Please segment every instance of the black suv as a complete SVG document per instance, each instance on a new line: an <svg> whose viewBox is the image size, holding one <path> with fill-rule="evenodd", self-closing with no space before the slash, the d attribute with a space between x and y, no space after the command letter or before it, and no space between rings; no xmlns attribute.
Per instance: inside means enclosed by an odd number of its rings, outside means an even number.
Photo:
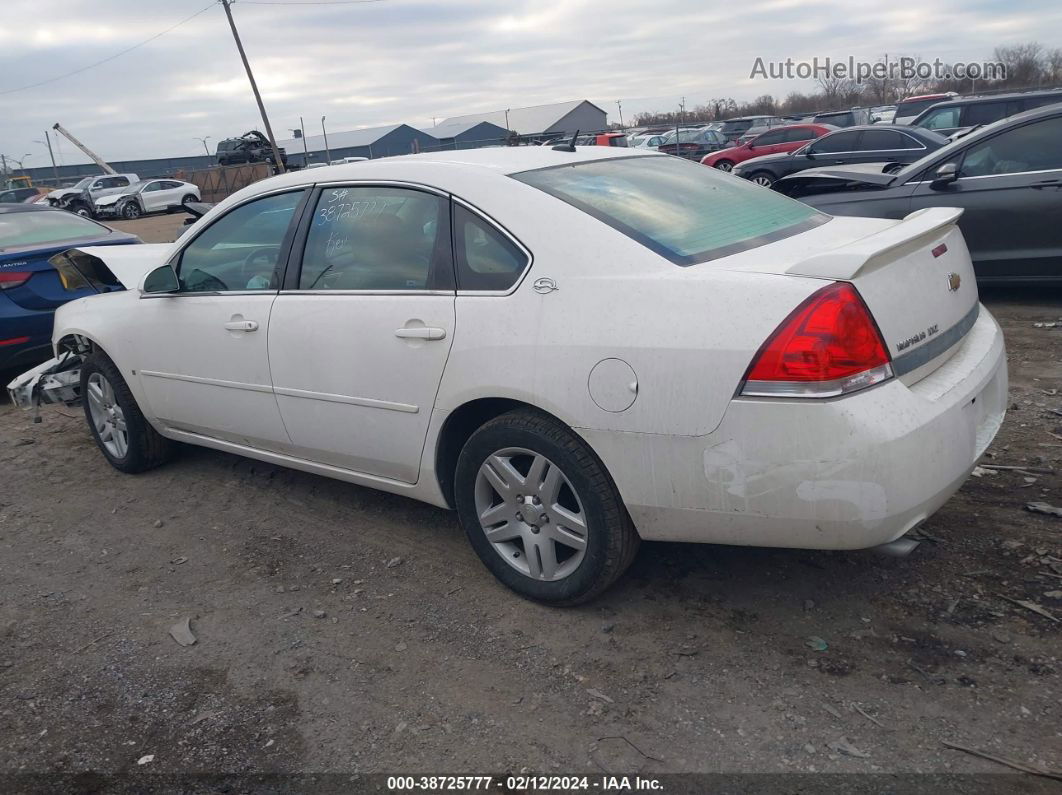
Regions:
<svg viewBox="0 0 1062 795"><path fill-rule="evenodd" d="M1053 90L1003 94L987 96L958 98L937 103L921 113L910 124L948 136L957 131L992 123L1025 111L1056 103L1062 102L1062 88Z"/></svg>

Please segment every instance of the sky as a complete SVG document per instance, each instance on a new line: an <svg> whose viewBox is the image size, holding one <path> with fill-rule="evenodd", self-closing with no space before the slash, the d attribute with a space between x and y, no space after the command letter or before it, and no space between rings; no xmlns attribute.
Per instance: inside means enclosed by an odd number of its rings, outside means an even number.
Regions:
<svg viewBox="0 0 1062 795"><path fill-rule="evenodd" d="M330 132L404 122L423 129L449 116L585 98L597 103L617 122L619 99L627 123L639 111L675 109L684 96L689 108L723 95L743 99L814 89L812 82L750 80L755 57L771 60L852 57L873 62L885 53L968 61L988 60L995 46L1035 40L1052 48L1062 43L1062 4L1055 0L937 0L870 2L847 0L393 0L337 4L299 0L235 0L232 9L278 139L288 138L303 116L309 134L319 134L322 114ZM107 160L202 154L204 136L211 153L219 140L262 125L221 6L204 0L4 0L0 39L0 152L31 167L49 165L43 131L58 121ZM25 90L14 89L48 80L121 52L200 12L197 16L156 39L97 67ZM57 154L64 163L87 162L65 139Z"/></svg>

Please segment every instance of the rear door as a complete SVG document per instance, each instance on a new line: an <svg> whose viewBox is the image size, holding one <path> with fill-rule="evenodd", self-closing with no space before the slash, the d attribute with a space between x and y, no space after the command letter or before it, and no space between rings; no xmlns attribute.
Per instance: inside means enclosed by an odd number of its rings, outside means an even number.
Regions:
<svg viewBox="0 0 1062 795"><path fill-rule="evenodd" d="M316 196L312 215L305 220L294 258L301 252L299 267L293 268L274 307L269 326L269 361L277 401L296 456L405 483L416 482L427 429L455 329L455 296L450 233L450 204L448 196L426 188L360 184L323 187Z"/></svg>
<svg viewBox="0 0 1062 795"><path fill-rule="evenodd" d="M965 211L960 223L973 257L979 277L1000 279L1058 277L1062 272L1062 237L1059 233L1059 221L1062 217L1062 115L1013 127L970 145L954 158L935 164L934 169L944 162L958 162L960 178L949 185L934 186L928 173L914 190L911 210L927 207L962 207Z"/></svg>

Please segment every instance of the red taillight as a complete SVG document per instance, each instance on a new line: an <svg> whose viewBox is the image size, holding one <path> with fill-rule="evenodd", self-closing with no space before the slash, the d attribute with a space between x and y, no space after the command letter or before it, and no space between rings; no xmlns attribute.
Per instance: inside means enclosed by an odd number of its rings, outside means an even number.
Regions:
<svg viewBox="0 0 1062 795"><path fill-rule="evenodd" d="M830 397L844 394L881 382L892 376L890 359L880 333L866 306L853 286L846 283L834 283L816 292L791 313L761 348L749 369L741 390L741 395L809 397Z"/></svg>
<svg viewBox="0 0 1062 795"><path fill-rule="evenodd" d="M7 346L21 344L28 342L30 340L30 336L22 336L20 337L12 338L0 340L0 346Z"/></svg>
<svg viewBox="0 0 1062 795"><path fill-rule="evenodd" d="M0 271L0 290L8 289L20 286L26 282L32 276L32 272L7 271L9 272Z"/></svg>

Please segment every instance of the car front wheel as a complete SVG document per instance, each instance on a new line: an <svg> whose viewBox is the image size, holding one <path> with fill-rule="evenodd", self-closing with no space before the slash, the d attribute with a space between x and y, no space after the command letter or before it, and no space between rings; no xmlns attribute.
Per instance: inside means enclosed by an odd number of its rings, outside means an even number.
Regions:
<svg viewBox="0 0 1062 795"><path fill-rule="evenodd" d="M763 171L752 174L749 178L752 182L758 185L769 188L773 185L775 181L772 175Z"/></svg>
<svg viewBox="0 0 1062 795"><path fill-rule="evenodd" d="M720 160L715 163L715 168L724 172L731 172L734 166L733 162L726 160Z"/></svg>
<svg viewBox="0 0 1062 795"><path fill-rule="evenodd" d="M98 447L110 464L122 472L137 473L149 470L166 462L172 454L173 443L162 436L147 422L119 370L107 356L99 351L88 356L81 369L80 388L85 414L91 433Z"/></svg>
<svg viewBox="0 0 1062 795"><path fill-rule="evenodd" d="M127 202L123 207L121 211L122 217L128 219L136 219L142 214L141 209L135 202Z"/></svg>
<svg viewBox="0 0 1062 795"><path fill-rule="evenodd" d="M532 410L517 410L492 419L472 434L460 454L455 479L455 500L462 525L476 553L497 579L524 597L557 605L572 605L591 600L609 587L630 565L638 546L639 538L613 481L596 455L575 433L554 418Z"/></svg>

